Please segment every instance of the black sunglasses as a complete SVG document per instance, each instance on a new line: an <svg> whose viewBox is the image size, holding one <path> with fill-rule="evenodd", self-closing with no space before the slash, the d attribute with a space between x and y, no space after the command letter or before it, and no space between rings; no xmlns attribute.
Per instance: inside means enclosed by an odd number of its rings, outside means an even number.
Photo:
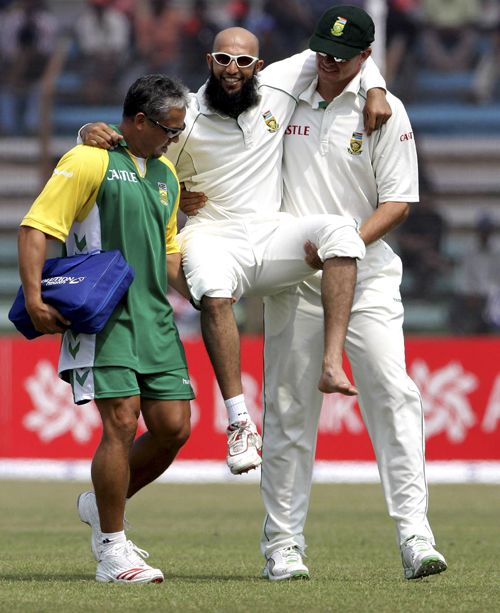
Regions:
<svg viewBox="0 0 500 613"><path fill-rule="evenodd" d="M346 63L351 60L347 59L341 58L339 58L323 52L317 52L317 54L324 58L327 62L331 63L336 62L334 63L341 64Z"/></svg>
<svg viewBox="0 0 500 613"><path fill-rule="evenodd" d="M151 118L145 115L148 120L155 125L161 128L165 133L168 137L172 139L176 137L185 130L186 126L185 122L181 128L173 128L166 126Z"/></svg>
<svg viewBox="0 0 500 613"><path fill-rule="evenodd" d="M220 52L216 52L211 54L212 57L218 65L228 67L234 60L238 68L246 68L252 66L259 59L253 56L247 55L233 55L226 53Z"/></svg>

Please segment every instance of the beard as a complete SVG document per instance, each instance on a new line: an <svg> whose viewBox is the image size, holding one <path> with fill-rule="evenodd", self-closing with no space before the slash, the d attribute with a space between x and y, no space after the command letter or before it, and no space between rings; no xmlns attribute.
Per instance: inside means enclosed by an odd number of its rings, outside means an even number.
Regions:
<svg viewBox="0 0 500 613"><path fill-rule="evenodd" d="M204 95L206 104L213 110L234 118L238 117L241 113L257 105L259 98L257 86L257 80L255 74L250 78L244 82L240 91L230 94L225 91L218 79L211 73L208 80Z"/></svg>

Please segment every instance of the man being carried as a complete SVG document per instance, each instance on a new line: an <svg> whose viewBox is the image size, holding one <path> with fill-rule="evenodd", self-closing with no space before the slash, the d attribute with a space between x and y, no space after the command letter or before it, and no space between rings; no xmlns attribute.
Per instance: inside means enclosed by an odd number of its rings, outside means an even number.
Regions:
<svg viewBox="0 0 500 613"><path fill-rule="evenodd" d="M316 244L325 267L322 293L325 316L324 354L320 382L322 391L355 394L357 390L348 380L342 368L341 358L355 277L355 260L363 257L364 249L353 220L346 217L327 215L310 216L299 223L288 214L279 213L282 194L281 166L282 139L300 93L314 75L314 54L307 51L271 65L260 73L264 62L258 58L258 41L252 33L241 28L230 28L216 35L212 52L207 54L210 76L206 84L192 96L186 119L186 130L168 154L187 190L204 194L201 210L198 194L185 209L187 213L194 213L179 236L185 274L194 301L200 304L202 333L228 412L228 465L235 475L260 465L261 440L245 405L241 380L238 332L231 305L243 295L271 295L310 276L312 271L304 261L304 242L311 241ZM105 123L84 129L84 142L110 148L118 138ZM366 91L386 85L371 60L362 74ZM368 118L372 128L388 117L383 103L376 101Z"/></svg>

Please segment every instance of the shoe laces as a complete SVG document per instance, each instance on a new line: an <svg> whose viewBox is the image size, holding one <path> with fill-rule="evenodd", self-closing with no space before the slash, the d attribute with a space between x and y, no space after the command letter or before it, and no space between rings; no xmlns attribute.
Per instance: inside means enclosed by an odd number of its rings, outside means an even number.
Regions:
<svg viewBox="0 0 500 613"><path fill-rule="evenodd" d="M239 423L229 425L227 429L228 438L228 442L231 443L245 436L251 436L255 433L251 427L253 425L252 422L237 422Z"/></svg>
<svg viewBox="0 0 500 613"><path fill-rule="evenodd" d="M230 443L237 439L240 435L241 433L241 429L239 428L233 430L228 428L227 431L228 438L228 442Z"/></svg>
<svg viewBox="0 0 500 613"><path fill-rule="evenodd" d="M302 562L301 554L296 546L285 547L281 552L281 555L288 564L294 563L298 563Z"/></svg>
<svg viewBox="0 0 500 613"><path fill-rule="evenodd" d="M245 420L246 421L242 421L230 423L228 427L227 426L227 431L228 435L231 433L244 431L245 430L249 430L247 431L252 432L252 427L254 427L253 421L249 421Z"/></svg>
<svg viewBox="0 0 500 613"><path fill-rule="evenodd" d="M239 453L245 450L246 446L244 438L249 435L244 432L244 428L238 428L238 429L228 433L228 444L229 448L231 448L234 453Z"/></svg>
<svg viewBox="0 0 500 613"><path fill-rule="evenodd" d="M141 563L145 559L149 558L149 553L146 551L136 546L131 540L127 540L126 543L125 548L127 556L131 557L135 559L136 557Z"/></svg>
<svg viewBox="0 0 500 613"><path fill-rule="evenodd" d="M131 563L138 564L144 564L144 559L146 559L150 556L148 552L136 546L130 539L124 542L126 543L121 542L114 545L110 548L109 555L119 557L126 556Z"/></svg>
<svg viewBox="0 0 500 613"><path fill-rule="evenodd" d="M428 549L432 546L427 538L420 536L416 535L410 538L404 543L405 547L409 547L415 551L419 552L424 551Z"/></svg>

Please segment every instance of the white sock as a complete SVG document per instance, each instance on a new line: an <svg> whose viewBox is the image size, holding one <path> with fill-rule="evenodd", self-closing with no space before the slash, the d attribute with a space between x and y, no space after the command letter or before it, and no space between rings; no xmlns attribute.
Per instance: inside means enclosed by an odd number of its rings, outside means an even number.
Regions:
<svg viewBox="0 0 500 613"><path fill-rule="evenodd" d="M124 530L112 533L101 533L102 538L101 542L103 546L110 546L120 542L125 542L126 538Z"/></svg>
<svg viewBox="0 0 500 613"><path fill-rule="evenodd" d="M238 422L247 421L251 421L251 418L249 414L245 404L244 395L242 394L235 397L228 399L224 401L226 408L228 416L228 421L230 425Z"/></svg>

